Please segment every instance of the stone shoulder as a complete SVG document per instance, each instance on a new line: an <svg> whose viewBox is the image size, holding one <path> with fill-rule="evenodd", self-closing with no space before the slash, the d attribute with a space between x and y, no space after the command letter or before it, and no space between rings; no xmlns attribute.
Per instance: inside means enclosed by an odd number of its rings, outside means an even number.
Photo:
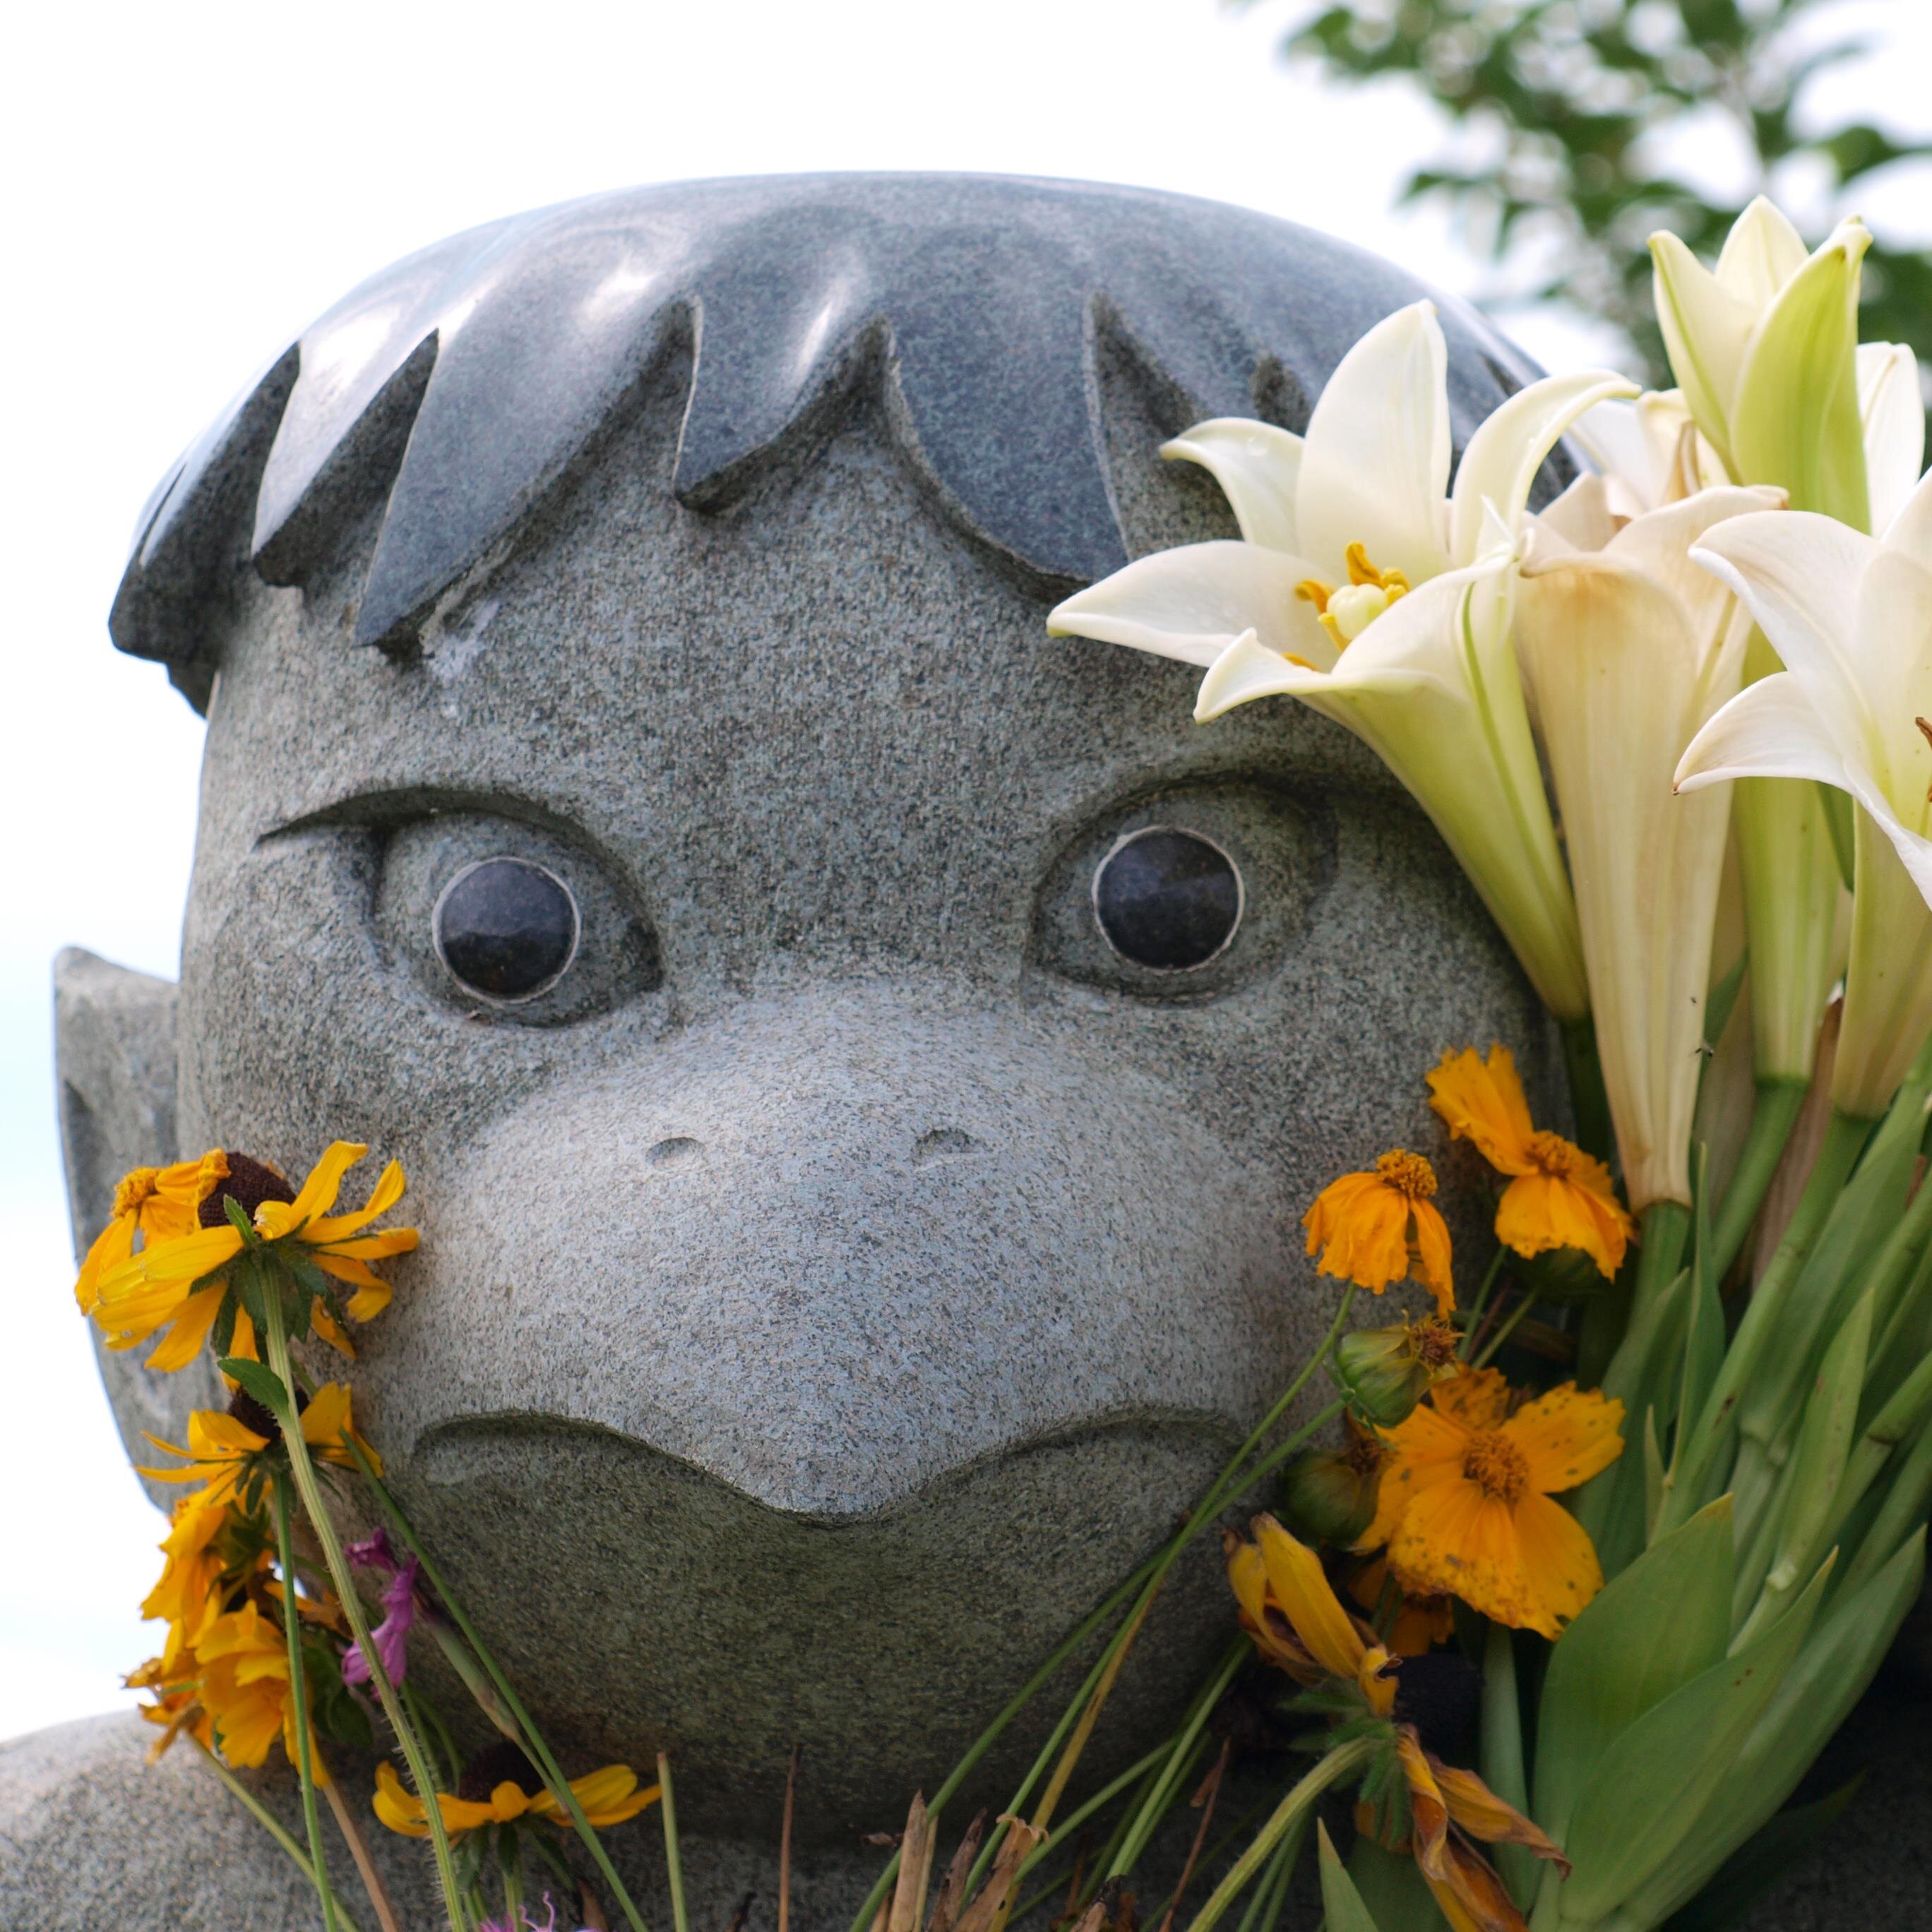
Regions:
<svg viewBox="0 0 1932 1932"><path fill-rule="evenodd" d="M131 1712L82 1719L0 1744L0 1925L8 1932L293 1932L314 1924L316 1909L308 1884L281 1851L188 1748L178 1746L152 1766L146 1756L156 1733ZM297 1829L292 1790L268 1776L250 1780L284 1822Z"/></svg>

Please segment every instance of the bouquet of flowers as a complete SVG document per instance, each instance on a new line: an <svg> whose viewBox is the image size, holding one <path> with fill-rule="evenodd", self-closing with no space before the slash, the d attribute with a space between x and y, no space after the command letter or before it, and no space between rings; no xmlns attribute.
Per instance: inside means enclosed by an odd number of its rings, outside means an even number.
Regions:
<svg viewBox="0 0 1932 1932"><path fill-rule="evenodd" d="M1436 1115L1494 1173L1496 1252L1463 1295L1430 1162L1399 1148L1336 1179L1306 1209L1308 1252L1340 1289L1329 1333L1166 1545L1072 1630L906 1826L853 1932L994 1932L1045 1908L1080 1932L1130 1927L1162 1828L1187 1808L1201 1814L1151 1922L1275 1932L1310 1831L1330 1931L1647 1932L1700 1900L1700 1925L1724 1924L1805 1834L1779 1813L1868 1682L1922 1586L1932 1487L1932 1189L1920 1186L1932 1082L1932 546L1918 373L1909 350L1856 341L1862 226L1849 222L1814 253L1762 201L1741 217L1713 273L1668 236L1656 241L1658 308L1680 387L1650 395L1603 371L1536 382L1495 411L1451 469L1444 342L1426 302L1379 323L1336 368L1301 436L1256 421L1205 422L1165 448L1215 477L1243 535L1146 556L1060 605L1051 628L1199 664L1198 721L1274 697L1308 704L1361 738L1418 801L1489 908L1561 1030L1573 1091L1574 1138L1534 1120L1509 1052L1471 1042L1422 1072ZM136 1672L162 1738L188 1738L314 1882L326 1928L356 1924L328 1867L320 1817L332 1810L377 1924L397 1927L361 1818L429 1844L452 1932L524 1926L533 1860L592 1922L644 1925L598 1834L656 1804L677 1932L686 1932L671 1766L566 1774L389 1490L343 1382L317 1378L315 1344L346 1356L391 1294L370 1264L413 1247L392 1162L361 1210L336 1211L358 1145L337 1143L301 1186L234 1150L128 1177L77 1289L113 1348L155 1343L150 1366L178 1370L212 1348L232 1394L150 1474L186 1484L146 1613L166 1624L162 1652ZM1079 1768L1138 1633L1176 1562L1234 1512L1273 1503L1225 1540L1228 1641L1169 1736L1091 1791ZM1002 1814L969 1824L932 1892L944 1810L1018 1714L1078 1663L1086 1669ZM1234 1698L1312 1760L1219 1841L1210 1832L1235 1745ZM465 1760L410 1655L431 1642L501 1742ZM304 1845L233 1777L280 1742L301 1780ZM1538 477L1567 434L1595 466L1534 511ZM1352 1327L1359 1300L1412 1282L1428 1305L1377 1328ZM1324 1793L1354 1794L1354 1844L1345 1864L1316 1813ZM366 1801L346 1796L330 1761L389 1747ZM329 1492L379 1528L345 1540Z"/></svg>

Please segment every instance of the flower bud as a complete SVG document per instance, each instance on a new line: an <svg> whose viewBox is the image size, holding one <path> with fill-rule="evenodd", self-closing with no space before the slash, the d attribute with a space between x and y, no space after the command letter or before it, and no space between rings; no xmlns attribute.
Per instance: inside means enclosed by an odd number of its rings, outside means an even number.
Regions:
<svg viewBox="0 0 1932 1932"><path fill-rule="evenodd" d="M1612 1285L1593 1256L1576 1248L1563 1247L1546 1250L1531 1257L1516 1257L1510 1268L1519 1283L1537 1300L1558 1305L1588 1301Z"/></svg>
<svg viewBox="0 0 1932 1932"><path fill-rule="evenodd" d="M1346 1450L1308 1449L1292 1461L1284 1473L1280 1498L1281 1514L1290 1528L1306 1541L1348 1547L1364 1536L1375 1517L1383 1456L1378 1443L1365 1431L1358 1431L1355 1440Z"/></svg>
<svg viewBox="0 0 1932 1932"><path fill-rule="evenodd" d="M1454 1328L1434 1317L1417 1322L1354 1331L1340 1339L1330 1359L1330 1374L1353 1412L1370 1424L1386 1429L1406 1420L1433 1382L1453 1366L1459 1338Z"/></svg>

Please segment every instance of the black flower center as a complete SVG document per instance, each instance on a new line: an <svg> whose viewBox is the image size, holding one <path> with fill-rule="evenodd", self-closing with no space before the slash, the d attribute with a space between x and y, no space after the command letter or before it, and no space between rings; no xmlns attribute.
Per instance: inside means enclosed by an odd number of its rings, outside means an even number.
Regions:
<svg viewBox="0 0 1932 1932"><path fill-rule="evenodd" d="M279 1421L268 1408L243 1389L236 1389L227 1405L227 1414L272 1446L280 1440L282 1433Z"/></svg>
<svg viewBox="0 0 1932 1932"><path fill-rule="evenodd" d="M496 1786L507 1780L530 1794L542 1789L543 1779L523 1750L515 1743L503 1739L482 1750L470 1760L462 1774L456 1795L464 1801L480 1803L487 1802Z"/></svg>
<svg viewBox="0 0 1932 1932"><path fill-rule="evenodd" d="M265 1202L292 1202L296 1196L286 1179L268 1166L244 1154L230 1150L224 1151L229 1174L200 1204L197 1216L202 1228L214 1228L229 1225L225 1203L231 1198L237 1202L252 1221L256 1208Z"/></svg>

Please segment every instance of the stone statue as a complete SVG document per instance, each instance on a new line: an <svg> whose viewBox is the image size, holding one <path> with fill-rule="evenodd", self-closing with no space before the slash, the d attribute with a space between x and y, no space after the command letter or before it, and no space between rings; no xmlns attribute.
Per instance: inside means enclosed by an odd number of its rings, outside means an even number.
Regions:
<svg viewBox="0 0 1932 1932"><path fill-rule="evenodd" d="M410 256L352 292L252 383L155 493L112 612L116 644L155 661L208 721L201 822L179 989L76 953L56 972L62 1118L76 1240L92 1237L122 1169L220 1143L300 1169L338 1136L402 1159L424 1239L353 1371L358 1412L416 1520L570 1765L675 1754L694 1924L714 1932L748 1891L770 1904L788 1754L803 1746L795 1911L806 1932L841 1932L881 1857L860 1834L893 1828L1088 1604L1156 1544L1330 1319L1334 1295L1301 1257L1298 1216L1333 1172L1403 1141L1442 1155L1420 1076L1445 1046L1500 1038L1546 1078L1556 1063L1540 1009L1430 826L1354 740L1287 704L1192 728L1190 669L1044 633L1054 601L1148 548L1234 530L1211 484L1156 446L1202 416L1256 413L1299 429L1326 375L1364 328L1422 292L1406 274L1318 234L1239 210L1137 190L994 178L882 176L716 182L614 194L478 228ZM13 1931L310 1924L304 1882L186 1751L145 1769L146 1727L120 1716L64 1726L0 1751L0 1922ZM1217 1562L1205 1544L1144 1640L1090 1762L1126 1763L1227 1637ZM1444 303L1457 441L1531 371L1469 310ZM102 1365L130 1450L217 1400L212 1369L157 1378L124 1353ZM1043 1735L1044 1711L988 1760L971 1800L998 1804ZM662 1917L662 1850L649 1820L610 1841ZM392 1840L399 1888L435 1923L427 1858Z"/></svg>

